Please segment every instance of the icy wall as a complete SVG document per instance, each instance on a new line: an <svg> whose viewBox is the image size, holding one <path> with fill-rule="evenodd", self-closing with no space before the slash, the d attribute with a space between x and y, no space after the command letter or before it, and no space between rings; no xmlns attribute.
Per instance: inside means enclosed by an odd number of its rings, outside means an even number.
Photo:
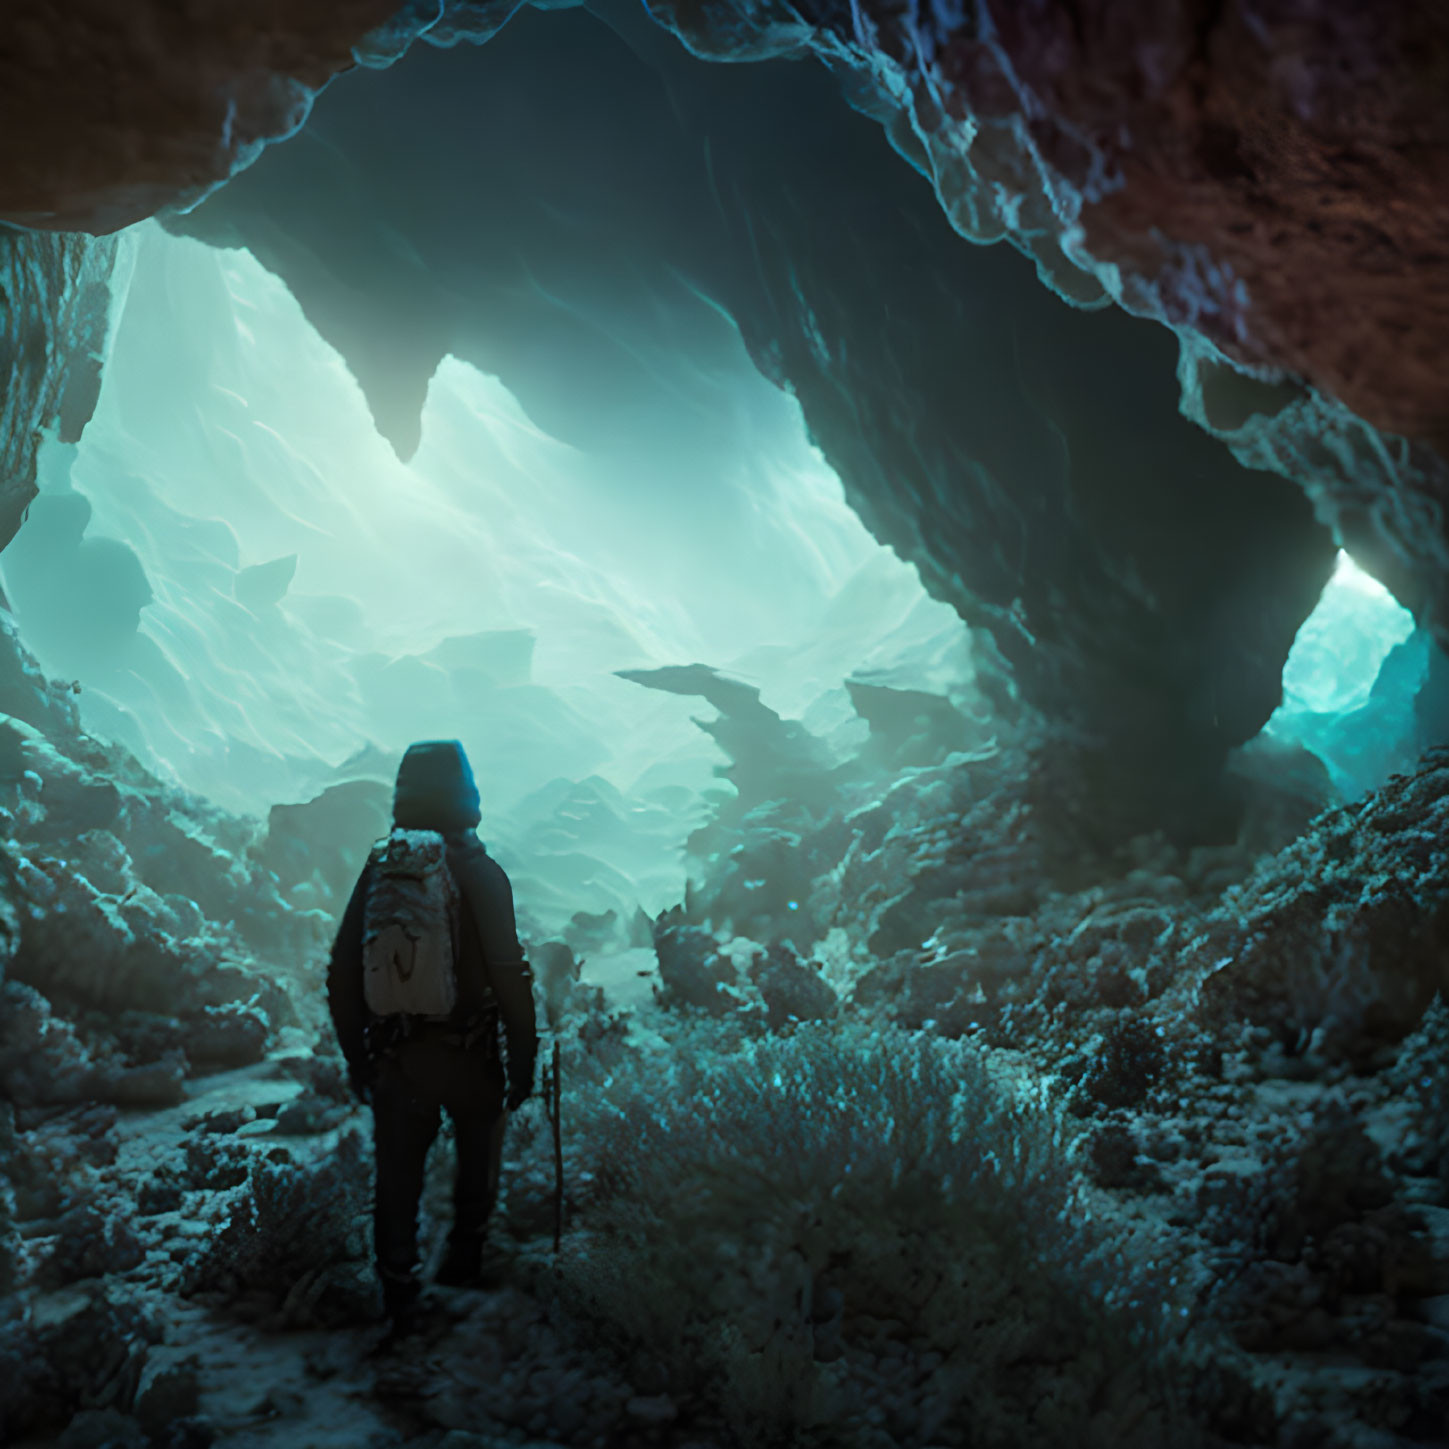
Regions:
<svg viewBox="0 0 1449 1449"><path fill-rule="evenodd" d="M639 691L612 671L698 659L731 669L827 731L855 719L842 681L860 672L947 692L970 687L967 631L951 610L926 598L913 571L874 542L843 502L839 483L805 439L796 405L758 376L728 322L700 303L691 324L700 344L668 377L662 400L639 400L610 447L576 448L543 433L499 383L451 361L431 380L415 455L405 464L377 432L357 384L284 287L244 252L220 252L147 226L123 238L119 317L97 413L77 446L50 441L42 451L42 490L2 572L24 635L50 674L80 682L83 721L188 788L230 809L259 813L349 779L384 782L399 751L418 736L460 735L472 752L487 799L490 837L531 859L555 844L525 899L544 910L543 884L571 909L662 909L682 891L678 850L718 757L679 705Z"/></svg>

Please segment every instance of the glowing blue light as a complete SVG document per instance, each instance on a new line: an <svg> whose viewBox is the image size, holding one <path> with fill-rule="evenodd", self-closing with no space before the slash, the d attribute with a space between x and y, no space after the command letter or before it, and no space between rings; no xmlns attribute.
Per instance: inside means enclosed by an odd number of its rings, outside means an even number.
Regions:
<svg viewBox="0 0 1449 1449"><path fill-rule="evenodd" d="M1383 585L1361 570L1343 550L1339 552L1337 566L1313 613L1300 630L1283 671L1284 709L1343 713L1366 702L1388 654L1414 632L1414 620Z"/></svg>
<svg viewBox="0 0 1449 1449"><path fill-rule="evenodd" d="M1359 569L1342 551L1336 569L1311 617L1302 625L1284 668L1282 701L1264 733L1285 743L1301 745L1321 759L1335 788L1344 799L1354 799L1383 783L1393 771L1410 768L1426 742L1418 737L1414 700L1427 676L1433 647L1426 633L1416 631L1414 619L1382 585Z"/></svg>

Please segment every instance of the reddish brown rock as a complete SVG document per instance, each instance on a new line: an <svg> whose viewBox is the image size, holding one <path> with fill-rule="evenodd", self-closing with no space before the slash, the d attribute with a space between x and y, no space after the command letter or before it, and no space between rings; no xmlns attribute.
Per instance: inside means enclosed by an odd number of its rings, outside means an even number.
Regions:
<svg viewBox="0 0 1449 1449"><path fill-rule="evenodd" d="M657 9L700 52L749 58L811 47L872 71L913 108L915 128L931 151L944 203L964 229L980 236L1016 230L1061 274L1058 238L1081 263L1121 267L1120 296L1130 307L1200 331L1240 363L1305 378L1386 431L1443 443L1449 436L1449 382L1440 364L1449 340L1449 10L1431 0L1184 0L1172 5L1116 0L981 0L957 10L810 0L798 7L696 1ZM392 0L252 0L223 7L152 0L119 8L102 0L18 0L0 40L0 216L30 225L104 232L204 192L304 118L312 93L364 49L389 54L427 24ZM498 6L452 3L432 39L486 38L501 24Z"/></svg>
<svg viewBox="0 0 1449 1449"><path fill-rule="evenodd" d="M1122 266L1127 304L1201 331L1238 362L1296 373L1386 431L1440 441L1449 440L1449 379L1441 364L1449 345L1449 9L1430 0L1235 0L1231 3L1124 4L1119 0L982 0L970 22L947 30L927 24L918 73L949 110L1008 121L1044 174L1061 219L1078 222L1093 259Z"/></svg>
<svg viewBox="0 0 1449 1449"><path fill-rule="evenodd" d="M105 233L149 216L179 199L194 199L227 177L266 141L287 133L304 121L313 91L353 61L353 50L400 8L396 0L204 0L129 0L122 6L111 0L16 0L7 6L0 46L0 217L29 226Z"/></svg>

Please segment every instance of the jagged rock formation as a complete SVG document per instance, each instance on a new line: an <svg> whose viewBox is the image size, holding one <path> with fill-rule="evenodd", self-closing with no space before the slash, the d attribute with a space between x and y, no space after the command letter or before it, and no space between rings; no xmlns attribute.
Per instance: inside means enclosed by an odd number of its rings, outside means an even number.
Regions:
<svg viewBox="0 0 1449 1449"><path fill-rule="evenodd" d="M784 719L761 701L758 688L721 675L704 665L621 671L619 677L658 691L701 698L718 710L716 719L696 721L698 727L715 739L730 761L716 770L735 787L731 813L737 817L755 807L773 801L789 799L808 807L820 804L831 764L829 753L798 721Z"/></svg>
<svg viewBox="0 0 1449 1449"><path fill-rule="evenodd" d="M74 441L90 416L100 389L100 350L104 341L110 298L108 278L115 251L115 242L83 236L20 232L0 226L0 548L13 537L36 490L36 451L41 430L54 425L63 440Z"/></svg>
<svg viewBox="0 0 1449 1449"><path fill-rule="evenodd" d="M80 731L72 692L45 681L7 623L0 631L0 909L0 1079L7 1099L30 1106L66 1102L165 1103L180 1100L184 1079L195 1070L258 1061L276 1029L300 1021L282 979L307 980L332 923L301 887L313 877L326 878L332 858L294 837L284 850L285 820L269 844L258 839L255 824L226 815L149 777L123 750L103 745Z"/></svg>

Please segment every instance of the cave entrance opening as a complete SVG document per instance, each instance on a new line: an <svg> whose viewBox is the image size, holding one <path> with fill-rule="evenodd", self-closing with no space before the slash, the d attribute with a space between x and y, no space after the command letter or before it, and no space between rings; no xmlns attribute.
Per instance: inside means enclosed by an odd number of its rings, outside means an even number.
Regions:
<svg viewBox="0 0 1449 1449"><path fill-rule="evenodd" d="M1436 701L1444 691L1445 657L1386 588L1361 569L1343 551L1314 611L1301 627L1283 671L1283 700L1265 727L1264 735L1303 746L1321 761L1338 796L1354 800L1383 784L1393 773L1411 770L1424 749L1446 738L1444 710Z"/></svg>
<svg viewBox="0 0 1449 1449"><path fill-rule="evenodd" d="M485 835L520 884L520 904L544 932L560 932L572 914L636 922L683 897L683 843L706 809L720 752L691 721L698 704L617 678L615 671L704 662L760 688L767 703L845 748L864 731L843 682L861 675L949 695L971 681L969 634L952 609L925 596L916 572L874 541L845 502L839 481L807 439L795 401L762 378L726 319L710 308L713 368L672 380L681 402L668 429L641 416L629 446L593 452L561 442L534 422L500 381L449 358L430 381L419 449L405 462L382 436L346 363L313 328L290 291L246 251L222 251L146 224L125 237L110 351L98 410L78 445L44 444L39 495L2 568L21 633L52 677L77 680L86 728L125 745L156 772L230 810L261 815L346 785L320 830L363 832L363 797L382 812L398 754L414 738L460 736L473 756L486 799Z"/></svg>

